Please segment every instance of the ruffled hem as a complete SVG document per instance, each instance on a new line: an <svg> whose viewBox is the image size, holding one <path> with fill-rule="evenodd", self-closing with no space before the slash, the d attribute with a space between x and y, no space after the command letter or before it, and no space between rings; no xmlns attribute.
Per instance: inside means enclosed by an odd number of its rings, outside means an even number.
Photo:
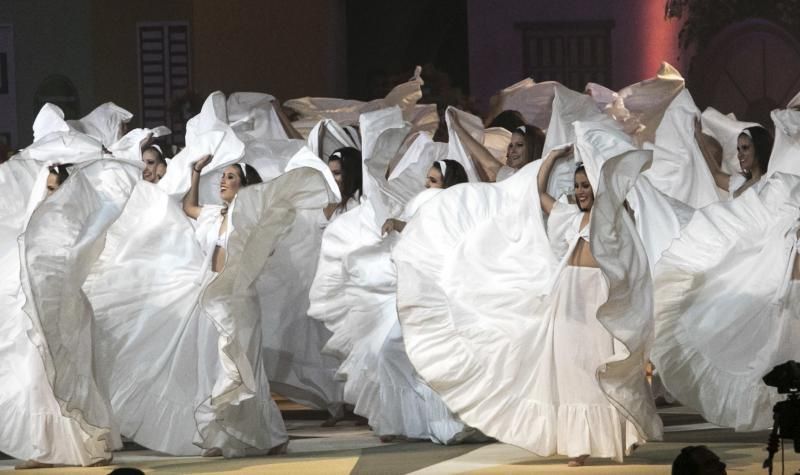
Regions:
<svg viewBox="0 0 800 475"><path fill-rule="evenodd" d="M354 412L368 419L370 425L374 433L379 436L401 436L413 439L431 439L424 412L424 403L413 389L382 384L369 378L365 371L359 374L350 374L345 385L345 399L354 404Z"/></svg>
<svg viewBox="0 0 800 475"><path fill-rule="evenodd" d="M285 441L287 437L277 407L270 397L269 387L262 361L260 316L254 285L277 242L295 219L296 209L313 209L323 207L329 200L327 184L323 174L314 168L302 166L286 172L268 182L242 190L231 206L230 216L232 229L229 235L225 267L209 283L200 297L200 307L213 323L219 333L217 349L220 365L211 395L194 411L203 447L221 447L225 456L239 456L264 451ZM268 428L254 423L253 416L267 422Z"/></svg>
<svg viewBox="0 0 800 475"><path fill-rule="evenodd" d="M116 383L116 388L111 402L114 409L115 417L120 426L122 435L149 449L173 455L182 456L200 455L201 449L191 442L197 430L194 419L194 406L168 400L163 393L159 393L150 385L141 384L142 379L130 377Z"/></svg>
<svg viewBox="0 0 800 475"><path fill-rule="evenodd" d="M113 449L121 447L121 440L112 427L110 406L106 396L99 390L95 379L91 343L92 309L81 287L89 268L96 258L97 245L104 242L108 228L119 216L141 174L140 170L128 161L109 158L86 161L76 168L71 178L59 193L38 205L32 212L24 234L20 236L20 278L25 297L23 309L33 326L27 333L41 357L51 390L65 417L71 418L96 442L102 441ZM53 215L59 216L65 220L53 228Z"/></svg>
<svg viewBox="0 0 800 475"><path fill-rule="evenodd" d="M577 457L588 454L594 457L610 458L622 463L623 456L629 454L633 448L645 442L632 423L625 418L611 405L590 405L566 404L558 406L556 423L557 443L556 453L572 457Z"/></svg>
<svg viewBox="0 0 800 475"><path fill-rule="evenodd" d="M87 466L111 457L111 453L105 441L93 438L83 430L76 420L57 414L30 414L21 408L15 407L1 409L4 416L0 437L2 452L20 460L33 460L43 463L82 466ZM36 433L29 432L35 429Z"/></svg>
<svg viewBox="0 0 800 475"><path fill-rule="evenodd" d="M667 390L684 404L697 410L711 423L744 431L767 429L772 425L772 406L782 399L773 388L768 387L760 380L773 365L759 359L768 340L776 344L775 335L766 335L757 331L771 328L771 324L792 314L792 309L784 307L794 302L777 294L790 276L786 272L789 259L794 252L794 232L798 216L796 206L800 177L777 174L766 181L760 193L750 190L732 201L715 204L697 211L656 267L655 302L656 337L651 356ZM747 363L731 372L721 362L725 358L698 340L715 336L718 332L727 343L727 348L738 348L739 360ZM746 344L728 340L720 327L733 328L746 339ZM739 301L725 297L725 292L739 293Z"/></svg>
<svg viewBox="0 0 800 475"><path fill-rule="evenodd" d="M354 401L356 414L367 418L374 433L379 436L400 436L410 439L428 439L436 443L447 445L462 442L473 432L464 426L433 391L421 382L417 388L406 388L384 383L371 379L366 371L362 371L356 378L350 376L345 386L345 396L348 401Z"/></svg>
<svg viewBox="0 0 800 475"><path fill-rule="evenodd" d="M772 424L772 408L775 403L783 399L776 390L765 385L760 378L764 375L744 374L733 374L717 367L702 351L691 343L693 339L685 325L681 324L686 296L694 286L694 278L685 271L661 267L657 281L656 341L651 354L662 381L669 393L684 404L699 411L707 421L721 426L733 428L737 431L754 431L768 429Z"/></svg>
<svg viewBox="0 0 800 475"><path fill-rule="evenodd" d="M197 433L194 444L206 448L222 448L224 457L236 457L261 454L281 443L272 443L272 434L262 431L242 430L236 422L246 425L252 425L250 418L255 417L269 421L271 417L269 404L271 401L269 388L260 388L258 372L264 368L253 367L246 353L233 338L220 334L219 338L221 367L211 395L194 410L194 418L197 423ZM249 416L243 420L240 414L228 414L232 411L248 412Z"/></svg>
<svg viewBox="0 0 800 475"><path fill-rule="evenodd" d="M490 439L476 429L467 426L453 413L446 406L439 395L432 390L429 386L420 381L418 385L415 389L424 400L426 417L432 441L438 443L445 445L450 445L468 442L485 442Z"/></svg>

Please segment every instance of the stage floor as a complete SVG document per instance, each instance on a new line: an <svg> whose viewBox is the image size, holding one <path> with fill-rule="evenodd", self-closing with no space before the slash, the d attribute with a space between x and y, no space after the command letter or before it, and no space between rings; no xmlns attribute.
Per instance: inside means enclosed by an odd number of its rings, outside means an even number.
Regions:
<svg viewBox="0 0 800 475"><path fill-rule="evenodd" d="M318 413L292 408L284 414L291 439L288 455L227 460L219 458L174 457L136 448L116 453L111 467L83 468L59 467L51 469L24 471L30 474L105 474L118 466L136 467L149 474L348 474L441 474L464 473L499 474L515 473L646 474L669 474L672 460L685 445L707 444L728 466L728 473L767 473L761 467L765 454L766 432L752 433L737 433L705 423L699 416L682 407L670 407L659 410L666 427L665 441L646 444L620 464L604 459L590 459L587 466L579 469L566 467L566 457L541 458L521 449L500 443L472 444L445 447L427 442L404 442L382 443L365 427L346 421L333 428L322 428ZM800 455L793 453L791 443L785 452L786 474L800 470ZM14 460L0 460L0 471L13 470ZM780 451L776 456L776 473L780 473Z"/></svg>

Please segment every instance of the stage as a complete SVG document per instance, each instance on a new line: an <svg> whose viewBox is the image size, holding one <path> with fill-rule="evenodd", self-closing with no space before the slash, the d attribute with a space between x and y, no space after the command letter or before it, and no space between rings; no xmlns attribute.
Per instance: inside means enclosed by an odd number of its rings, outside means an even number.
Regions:
<svg viewBox="0 0 800 475"><path fill-rule="evenodd" d="M426 442L402 442L382 443L364 426L357 426L353 421L345 421L332 428L320 428L323 414L282 404L291 440L288 454L283 456L234 459L166 456L131 445L125 450L115 454L113 465L108 467L84 468L61 467L21 472L32 474L105 474L117 467L136 467L149 474L324 474L431 474L474 473L499 474L520 473L641 474L669 474L672 460L685 445L707 444L727 465L728 473L767 473L760 467L766 454L764 449L767 433L737 433L705 423L699 416L680 406L661 408L659 412L666 426L665 441L646 444L620 464L604 459L591 459L584 468L567 468L565 457L541 458L519 448L499 443L442 446ZM793 453L791 444L785 453L786 473L793 473L800 468L800 455ZM0 471L13 470L14 460L0 460ZM780 451L776 456L776 473L780 473Z"/></svg>

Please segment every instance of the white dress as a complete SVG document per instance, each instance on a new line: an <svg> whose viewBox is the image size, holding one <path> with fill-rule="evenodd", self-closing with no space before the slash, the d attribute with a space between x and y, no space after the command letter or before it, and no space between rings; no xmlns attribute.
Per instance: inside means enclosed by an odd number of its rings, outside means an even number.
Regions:
<svg viewBox="0 0 800 475"><path fill-rule="evenodd" d="M7 273L0 281L0 299L5 318L0 323L0 410L6 416L0 430L0 450L17 458L53 464L88 465L110 458L110 451L121 447L121 440L113 425L107 396L97 384L92 363L91 333L92 312L80 287L103 241L106 230L120 212L141 172L139 167L111 159L83 161L71 168L69 179L51 196L40 201L44 195L44 180L49 172L44 166L30 194L28 217L22 223L18 217L27 215L21 202L4 208L16 214L2 221L21 224L19 244L11 229L4 228L2 266ZM1 176L14 169L26 169L34 162L14 159L2 165ZM25 183L25 177L15 173L20 179L17 184Z"/></svg>
<svg viewBox="0 0 800 475"><path fill-rule="evenodd" d="M308 167L290 171L269 182L241 189L229 210L225 269L218 273L210 272L210 262L222 218L219 207L205 206L194 230L177 203L151 183L139 183L124 213L110 230L106 247L85 286L96 312L95 362L103 384L111 394L114 415L122 433L148 448L176 455L197 455L201 449L221 448L225 456L239 456L265 452L288 439L276 404L272 401L261 354L260 312L254 284L281 234L294 219L295 209L318 209L328 202L327 185L322 174Z"/></svg>
<svg viewBox="0 0 800 475"><path fill-rule="evenodd" d="M645 252L628 215L619 211L626 193L648 160L643 152L631 152L608 160L602 167L590 225L596 236L590 247L600 269L576 269L565 266L579 235L576 224L581 216L577 211L551 213L546 234L534 183L540 163L534 162L499 184L466 184L443 191L436 201L424 206L408 226L392 255L398 269L398 312L408 356L418 373L464 423L500 440L546 456L558 453L574 456L588 454L618 459L637 442L661 438L662 429L643 370L652 333L651 286Z"/></svg>
<svg viewBox="0 0 800 475"><path fill-rule="evenodd" d="M514 175L516 170L504 164L499 170L496 176L496 182L502 181Z"/></svg>
<svg viewBox="0 0 800 475"><path fill-rule="evenodd" d="M800 298L798 281L791 280L791 270L797 255L797 233L800 228L800 176L777 173L770 178L760 180L765 183L759 193L753 187L732 201L719 203L699 210L656 267L656 339L651 356L667 389L683 403L697 410L710 422L743 431L768 429L772 423L772 405L785 398L760 380L773 367L786 361L800 359L797 342L800 337Z"/></svg>
<svg viewBox="0 0 800 475"><path fill-rule="evenodd" d="M775 125L775 142L766 175L735 199L710 206L698 211L656 267L656 339L652 355L667 388L685 404L698 410L711 422L740 430L758 430L771 427L773 403L784 398L760 380L771 368L788 360L800 360L796 344L800 331L798 282L791 279L792 265L797 257L797 231L799 227L800 173L797 157L800 152L800 112L788 109L773 111L771 115ZM735 123L721 129L733 144L743 125ZM723 122L733 121L711 110L710 117Z"/></svg>
<svg viewBox="0 0 800 475"><path fill-rule="evenodd" d="M396 311L396 271L391 258L391 249L400 237L393 233L383 238L376 227L372 202L368 201L344 214L328 226L323 241L318 271L311 289L309 314L327 325L333 334L324 350L341 358L338 374L344 379L344 399L354 405L354 412L367 418L372 429L378 436L400 436L413 439L429 439L442 444L459 442L474 434L453 416L441 400L419 377L408 359ZM432 189L422 193L408 205L409 211L403 218L408 221L421 203L435 196L440 190Z"/></svg>
<svg viewBox="0 0 800 475"><path fill-rule="evenodd" d="M596 372L617 353L614 338L597 319L597 310L608 300L608 285L605 277L599 268L564 265L558 277L546 309L537 309L535 313L544 311L547 333L533 345L542 349L535 367L537 385L530 397L537 400L546 414L543 425L555 433L555 438L544 438L536 453L557 453L575 457L586 454L620 460L628 447L645 442L633 424L609 402L597 379ZM565 218L571 221L567 231L568 249L574 250L579 239L590 243L589 225L579 229L583 213L573 206L557 203L551 214L551 223ZM564 258L569 259L570 252Z"/></svg>
<svg viewBox="0 0 800 475"><path fill-rule="evenodd" d="M327 410L334 415L341 415L343 400L343 384L335 378L338 360L321 352L331 334L324 325L308 316L309 290L316 271L323 231L328 222L321 210L299 210L289 231L281 238L256 283L262 314L263 357L271 388L276 393L314 409ZM357 206L357 201L351 200L350 206ZM334 213L333 219L340 213Z"/></svg>

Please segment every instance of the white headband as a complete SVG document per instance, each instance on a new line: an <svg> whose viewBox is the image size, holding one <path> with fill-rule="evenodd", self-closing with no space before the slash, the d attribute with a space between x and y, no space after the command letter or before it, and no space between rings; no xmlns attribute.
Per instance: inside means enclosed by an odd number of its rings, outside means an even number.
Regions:
<svg viewBox="0 0 800 475"><path fill-rule="evenodd" d="M743 134L746 135L752 139L752 135L750 131L747 129L743 129L741 133L739 134Z"/></svg>
<svg viewBox="0 0 800 475"><path fill-rule="evenodd" d="M526 126L525 125L521 125L516 128L516 131L520 131L523 133L521 134L526 134L527 132Z"/></svg>
<svg viewBox="0 0 800 475"><path fill-rule="evenodd" d="M241 163L236 164L238 165L242 172L245 180L247 179L247 176L246 165Z"/></svg>
<svg viewBox="0 0 800 475"><path fill-rule="evenodd" d="M161 155L163 159L164 155L163 151L159 145L154 143L154 144L151 145L151 147L155 148Z"/></svg>
<svg viewBox="0 0 800 475"><path fill-rule="evenodd" d="M330 161L330 158L335 158L342 159L341 153L340 151L336 151L331 154L330 153L329 159Z"/></svg>
<svg viewBox="0 0 800 475"><path fill-rule="evenodd" d="M434 162L440 165L439 166L442 174L443 179L444 178L446 174L446 170L447 166L445 161L443 160L439 160L439 161Z"/></svg>

